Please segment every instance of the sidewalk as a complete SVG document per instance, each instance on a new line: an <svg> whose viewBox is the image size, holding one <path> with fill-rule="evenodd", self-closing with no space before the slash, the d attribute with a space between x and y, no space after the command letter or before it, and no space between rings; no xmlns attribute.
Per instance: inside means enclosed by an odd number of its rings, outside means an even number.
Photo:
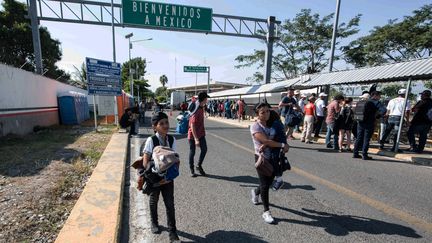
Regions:
<svg viewBox="0 0 432 243"><path fill-rule="evenodd" d="M239 121L237 118L236 120L223 118L215 117L210 117L210 116L206 119L213 121L223 123L230 125L235 126L242 128L248 128L256 121L252 120L247 120Z"/></svg>
<svg viewBox="0 0 432 243"><path fill-rule="evenodd" d="M394 158L403 161L410 162L416 164L423 165L432 166L432 149L426 148L424 154L416 154L407 152L405 153L396 153L388 151L378 149L376 144L371 144L371 148L370 148L368 153L381 156ZM241 121L222 118L214 117L207 117L208 120L222 123L242 128L249 128L254 122L253 120L249 120ZM325 144L325 138L314 139L314 142L318 144ZM296 139L300 140L301 134L299 133L294 133L293 135Z"/></svg>

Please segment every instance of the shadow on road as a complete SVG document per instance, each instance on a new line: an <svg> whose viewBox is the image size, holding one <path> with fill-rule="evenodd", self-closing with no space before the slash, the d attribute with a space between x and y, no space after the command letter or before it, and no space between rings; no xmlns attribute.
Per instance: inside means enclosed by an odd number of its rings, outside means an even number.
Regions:
<svg viewBox="0 0 432 243"><path fill-rule="evenodd" d="M216 175L207 174L206 178L207 177L213 179L224 180L233 182L244 183L249 183L247 184L241 184L238 186L243 187L257 187L259 184L259 179L255 177L249 176L235 176L231 177ZM286 190L293 189L312 190L316 190L316 188L310 185L293 185L289 183L285 182L281 189L288 189Z"/></svg>
<svg viewBox="0 0 432 243"><path fill-rule="evenodd" d="M379 155L371 155L373 156L373 160L366 161L368 162L372 162L376 161L377 162L386 162L397 163L408 164L412 164L414 163L393 159L384 159L384 157ZM306 147L292 146L291 144L290 148L292 149L309 150L314 150L318 152L329 153L340 153L337 151L332 149L318 148ZM352 157L352 152L344 152L342 153L339 154L347 154Z"/></svg>
<svg viewBox="0 0 432 243"><path fill-rule="evenodd" d="M293 219L277 219L277 222L284 222L304 225L324 228L327 233L337 236L345 236L352 232L362 232L375 235L383 234L390 235L396 235L413 238L422 238L422 236L416 233L414 229L401 225L364 217L348 215L340 215L308 209L302 208L303 212L275 205L271 205L274 207L297 215L312 220L310 221L305 221Z"/></svg>
<svg viewBox="0 0 432 243"><path fill-rule="evenodd" d="M181 238L182 237L187 239L191 241L182 241L185 242L225 242L223 243L229 242L236 243L240 242L255 243L262 243L266 242L259 237L248 233L236 231L229 231L219 230L214 232L213 232L204 237L202 237L190 234L185 232L179 231L178 230L178 234Z"/></svg>

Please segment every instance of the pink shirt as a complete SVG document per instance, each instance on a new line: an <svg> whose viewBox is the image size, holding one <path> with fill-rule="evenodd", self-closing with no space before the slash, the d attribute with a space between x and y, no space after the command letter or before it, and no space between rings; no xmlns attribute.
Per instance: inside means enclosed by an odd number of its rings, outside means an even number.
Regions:
<svg viewBox="0 0 432 243"><path fill-rule="evenodd" d="M327 124L331 124L335 122L335 115L340 112L340 107L337 101L335 100L333 100L327 107L327 115L326 122Z"/></svg>

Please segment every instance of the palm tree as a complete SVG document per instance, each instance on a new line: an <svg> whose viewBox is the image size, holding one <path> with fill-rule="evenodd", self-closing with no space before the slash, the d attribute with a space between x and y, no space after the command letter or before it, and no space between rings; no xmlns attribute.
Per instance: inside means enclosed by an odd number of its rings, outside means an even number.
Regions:
<svg viewBox="0 0 432 243"><path fill-rule="evenodd" d="M168 79L166 75L162 75L161 77L160 75L160 82L165 89L165 85L168 83Z"/></svg>

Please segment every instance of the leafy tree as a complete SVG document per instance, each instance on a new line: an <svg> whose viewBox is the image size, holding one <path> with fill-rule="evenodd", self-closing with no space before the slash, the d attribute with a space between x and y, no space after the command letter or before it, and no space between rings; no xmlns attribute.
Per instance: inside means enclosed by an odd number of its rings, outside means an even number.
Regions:
<svg viewBox="0 0 432 243"><path fill-rule="evenodd" d="M156 99L158 102L159 103L163 103L167 101L167 97L165 96L157 96Z"/></svg>
<svg viewBox="0 0 432 243"><path fill-rule="evenodd" d="M280 27L279 38L275 43L273 62L273 73L281 73L284 78L291 78L303 73L314 73L319 72L327 66L328 60L328 53L331 48L331 42L333 26L333 14L328 15L321 18L319 14L312 14L311 9L303 9L295 18L285 20ZM240 55L235 60L240 64L235 67L237 68L256 66L263 69L265 52L264 50L255 50L253 54L247 55ZM341 40L359 32L358 28L357 30L361 15L357 15L348 22L339 24L337 39ZM250 79L255 81L263 75L258 73ZM335 59L340 58L335 55ZM338 41L335 45L339 45Z"/></svg>
<svg viewBox="0 0 432 243"><path fill-rule="evenodd" d="M424 88L431 89L432 89L432 80L428 80L430 81L425 81L424 86L426 87Z"/></svg>
<svg viewBox="0 0 432 243"><path fill-rule="evenodd" d="M23 64L23 69L33 72L35 71L35 60L32 40L32 36L30 20L24 17L29 14L27 13L26 5L15 0L6 0L2 2L3 11L0 11L0 62L20 68ZM70 75L56 66L56 63L62 58L62 53L59 40L52 39L49 32L46 27L39 27L43 64L45 76L64 82L68 82Z"/></svg>
<svg viewBox="0 0 432 243"><path fill-rule="evenodd" d="M160 80L159 78L161 85L162 83L162 85L164 88L167 83L168 83L168 79L166 75L164 75L160 76Z"/></svg>
<svg viewBox="0 0 432 243"><path fill-rule="evenodd" d="M78 68L74 66L75 70L72 74L72 78L68 83L72 85L83 89L87 89L87 72L85 63L83 62L80 68Z"/></svg>
<svg viewBox="0 0 432 243"><path fill-rule="evenodd" d="M140 57L137 57L123 63L122 66L122 70L121 77L123 85L123 88L126 92L130 92L130 79L132 78L134 86L135 84L134 90L136 93L136 86L139 86L140 93L142 94L146 94L150 95L152 92L148 89L150 86L147 80L143 78L146 72L146 65L147 65L146 61L147 60ZM129 70L129 69L129 64L130 62L131 70ZM147 97L149 96L144 96Z"/></svg>
<svg viewBox="0 0 432 243"><path fill-rule="evenodd" d="M171 91L168 90L167 87L165 87L161 86L163 87L158 87L155 92L155 96L157 97L158 96L162 96L169 97L171 95Z"/></svg>
<svg viewBox="0 0 432 243"><path fill-rule="evenodd" d="M403 21L393 20L389 20L388 24L380 27L375 27L368 36L362 37L353 41L347 46L343 48L346 61L358 67L369 65L374 65L392 62L398 62L416 58L430 57L432 54L432 4L424 6L417 10L413 11L413 15L404 17Z"/></svg>

